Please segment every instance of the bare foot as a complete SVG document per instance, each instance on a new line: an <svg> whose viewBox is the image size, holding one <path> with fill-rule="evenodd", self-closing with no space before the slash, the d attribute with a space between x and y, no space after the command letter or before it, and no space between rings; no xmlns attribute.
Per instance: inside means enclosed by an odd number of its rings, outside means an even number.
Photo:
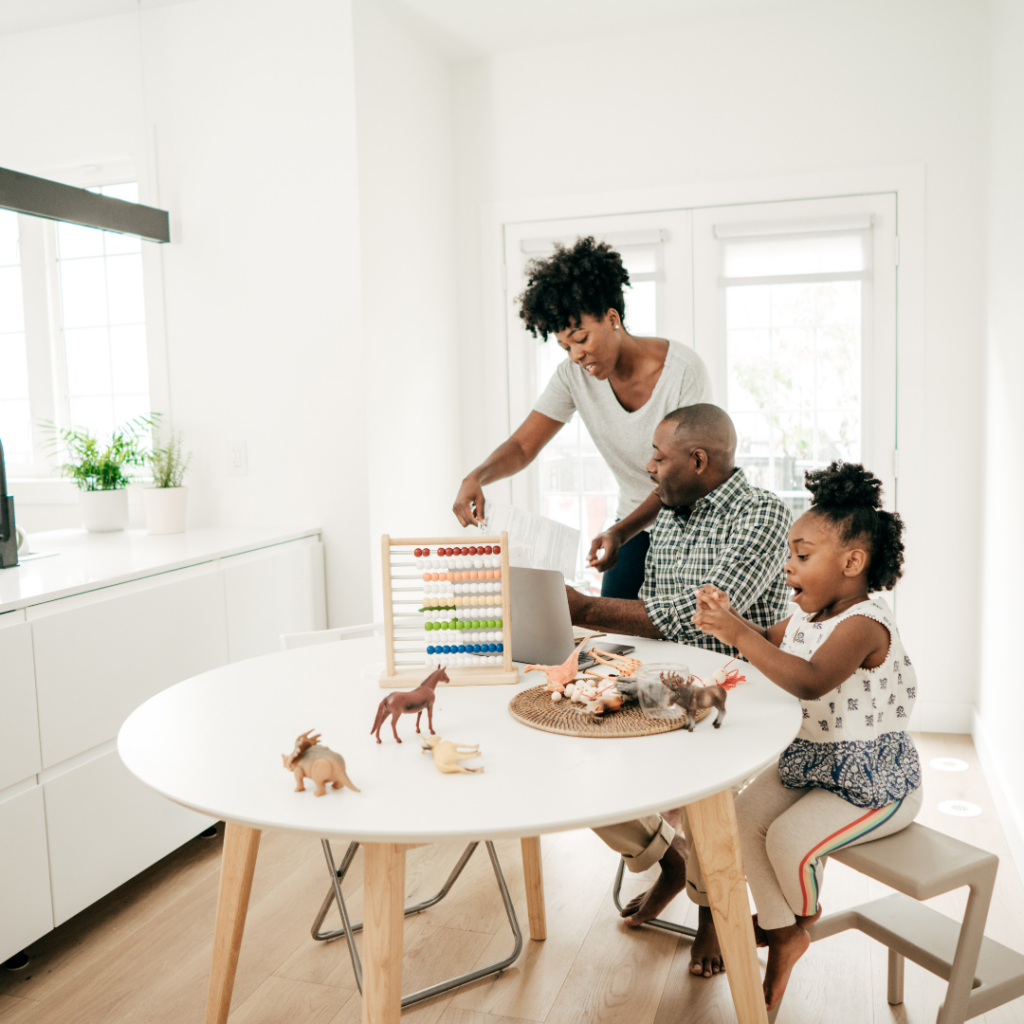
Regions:
<svg viewBox="0 0 1024 1024"><path fill-rule="evenodd" d="M722 956L710 908L700 905L698 915L698 929L691 948L689 971L696 976L710 977L715 974L724 973L726 969Z"/></svg>
<svg viewBox="0 0 1024 1024"><path fill-rule="evenodd" d="M657 917L685 886L686 872L686 843L681 835L677 835L660 861L661 875L650 890L634 898L623 908L621 915L629 927L638 927L647 921Z"/></svg>
<svg viewBox="0 0 1024 1024"><path fill-rule="evenodd" d="M793 967L810 946L810 938L805 930L798 924L779 929L767 930L769 954L766 973L763 984L766 1007L769 1011L775 1007L784 994Z"/></svg>

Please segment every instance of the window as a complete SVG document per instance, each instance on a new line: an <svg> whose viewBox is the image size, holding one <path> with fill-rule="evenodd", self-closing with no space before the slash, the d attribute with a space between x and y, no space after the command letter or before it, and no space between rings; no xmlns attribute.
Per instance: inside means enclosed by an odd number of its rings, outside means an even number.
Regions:
<svg viewBox="0 0 1024 1024"><path fill-rule="evenodd" d="M28 369L26 354L25 322L19 240L19 216L11 211L0 210L0 434L7 461L12 464L30 462L32 454L32 424L30 406Z"/></svg>
<svg viewBox="0 0 1024 1024"><path fill-rule="evenodd" d="M140 238L63 223L56 226L62 333L65 367L68 422L98 435L109 435L115 427L150 410L142 265ZM138 202L137 184L131 183L93 189L123 201Z"/></svg>
<svg viewBox="0 0 1024 1024"><path fill-rule="evenodd" d="M82 428L102 438L126 422L152 410L144 291L142 242L136 237L0 211L0 431L9 467L16 476L49 476L55 472L41 425L46 421ZM130 202L139 201L136 182L96 186L90 190Z"/></svg>
<svg viewBox="0 0 1024 1024"><path fill-rule="evenodd" d="M858 231L728 240L723 243L723 279L727 376L726 404L738 433L737 461L752 484L776 491L797 514L806 508L810 498L803 485L805 471L826 466L835 459L858 462L862 459L861 365L864 293L863 283L870 278L870 233Z"/></svg>

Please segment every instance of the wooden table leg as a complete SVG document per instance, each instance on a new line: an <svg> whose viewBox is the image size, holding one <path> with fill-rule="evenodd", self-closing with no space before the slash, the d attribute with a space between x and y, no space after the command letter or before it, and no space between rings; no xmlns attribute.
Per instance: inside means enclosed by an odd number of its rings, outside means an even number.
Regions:
<svg viewBox="0 0 1024 1024"><path fill-rule="evenodd" d="M546 940L546 915L544 898L541 843L539 837L526 837L521 839L523 865L530 936L532 940Z"/></svg>
<svg viewBox="0 0 1024 1024"><path fill-rule="evenodd" d="M362 1024L398 1024L401 1018L403 939L406 847L398 844L367 843L363 845L364 857L363 880L364 894L363 985Z"/></svg>
<svg viewBox="0 0 1024 1024"><path fill-rule="evenodd" d="M741 853L733 794L729 789L686 806L691 834L700 862L734 1004L739 1024L766 1024L767 1017Z"/></svg>
<svg viewBox="0 0 1024 1024"><path fill-rule="evenodd" d="M261 833L261 831L227 823L225 833L206 1016L206 1024L225 1024L228 1017Z"/></svg>

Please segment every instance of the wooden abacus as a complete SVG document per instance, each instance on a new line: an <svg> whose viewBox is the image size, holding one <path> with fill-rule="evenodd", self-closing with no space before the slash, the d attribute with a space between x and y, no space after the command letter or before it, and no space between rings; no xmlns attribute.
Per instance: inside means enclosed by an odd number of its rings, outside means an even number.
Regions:
<svg viewBox="0 0 1024 1024"><path fill-rule="evenodd" d="M508 543L507 532L498 536L450 538L382 538L382 564L386 667L379 680L383 688L404 688L419 683L426 674L442 665L454 685L518 683L518 670L512 665Z"/></svg>

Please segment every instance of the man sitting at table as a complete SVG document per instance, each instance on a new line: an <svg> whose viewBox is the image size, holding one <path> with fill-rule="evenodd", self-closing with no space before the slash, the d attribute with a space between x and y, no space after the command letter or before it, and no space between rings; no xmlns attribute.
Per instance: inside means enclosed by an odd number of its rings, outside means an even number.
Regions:
<svg viewBox="0 0 1024 1024"><path fill-rule="evenodd" d="M692 625L697 589L710 583L729 594L734 608L743 616L767 628L786 617L787 597L784 570L791 513L774 493L748 485L742 470L735 466L736 432L729 415L715 405L699 404L671 412L655 429L653 457L646 467L663 506L653 526L640 600L589 597L567 587L572 623L603 631L677 641L733 654L737 652ZM698 932L691 950L690 972L707 977L724 970L697 858L675 827L690 834L683 811L595 829L597 835L623 856L630 871L641 872L659 861L662 874L652 888L628 903L622 912L627 924L636 927L657 916L685 886L690 899L699 905Z"/></svg>

